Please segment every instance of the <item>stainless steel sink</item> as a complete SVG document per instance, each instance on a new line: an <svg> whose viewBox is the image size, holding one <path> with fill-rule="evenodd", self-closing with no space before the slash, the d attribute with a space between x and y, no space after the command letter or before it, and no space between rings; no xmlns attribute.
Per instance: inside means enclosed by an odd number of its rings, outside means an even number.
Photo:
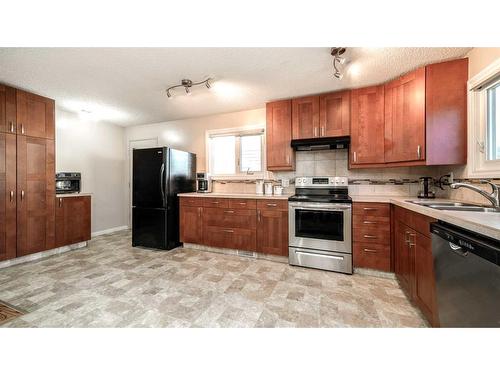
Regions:
<svg viewBox="0 0 500 375"><path fill-rule="evenodd" d="M470 212L500 212L500 209L495 208L491 207L486 207L479 205L457 202L438 202L426 201L408 200L408 202L430 208L441 210L459 211Z"/></svg>

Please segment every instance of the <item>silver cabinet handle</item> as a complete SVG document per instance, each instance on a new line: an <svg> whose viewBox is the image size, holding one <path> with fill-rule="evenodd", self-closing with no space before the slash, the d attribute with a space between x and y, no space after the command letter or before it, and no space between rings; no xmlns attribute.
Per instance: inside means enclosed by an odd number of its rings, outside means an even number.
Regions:
<svg viewBox="0 0 500 375"><path fill-rule="evenodd" d="M356 162L357 162L357 155L356 151L353 151L353 161Z"/></svg>
<svg viewBox="0 0 500 375"><path fill-rule="evenodd" d="M20 124L21 130L21 134L24 134L25 133L24 129L24 125L22 124Z"/></svg>
<svg viewBox="0 0 500 375"><path fill-rule="evenodd" d="M259 209L257 212L257 219L260 223L261 219L261 212Z"/></svg>
<svg viewBox="0 0 500 375"><path fill-rule="evenodd" d="M321 132L321 136L324 136L325 134L325 128L323 127L322 126L320 130Z"/></svg>
<svg viewBox="0 0 500 375"><path fill-rule="evenodd" d="M286 158L286 164L290 164L290 155L287 155Z"/></svg>
<svg viewBox="0 0 500 375"><path fill-rule="evenodd" d="M24 190L21 190L21 200L24 200L25 193Z"/></svg>
<svg viewBox="0 0 500 375"><path fill-rule="evenodd" d="M374 250L365 248L362 250L365 252L372 253L376 253L377 251L378 250Z"/></svg>
<svg viewBox="0 0 500 375"><path fill-rule="evenodd" d="M317 137L318 135L318 128L315 127L313 133L314 137Z"/></svg>
<svg viewBox="0 0 500 375"><path fill-rule="evenodd" d="M377 222L373 221L364 221L363 224L377 224Z"/></svg>
<svg viewBox="0 0 500 375"><path fill-rule="evenodd" d="M233 214L234 212L234 210L225 210L224 212L229 214Z"/></svg>
<svg viewBox="0 0 500 375"><path fill-rule="evenodd" d="M244 202L239 202L240 205L245 205L248 203Z"/></svg>
<svg viewBox="0 0 500 375"><path fill-rule="evenodd" d="M363 210L368 211L373 211L377 210L377 208L369 207L364 207Z"/></svg>
<svg viewBox="0 0 500 375"><path fill-rule="evenodd" d="M223 229L223 232L230 233L234 233L234 230L228 229Z"/></svg>
<svg viewBox="0 0 500 375"><path fill-rule="evenodd" d="M339 260L344 260L344 257L340 256L330 255L316 253L304 251L298 251L298 250L294 252L297 254L313 255L317 257L329 258Z"/></svg>
<svg viewBox="0 0 500 375"><path fill-rule="evenodd" d="M10 131L11 133L15 133L15 131L14 122L12 121L10 121Z"/></svg>
<svg viewBox="0 0 500 375"><path fill-rule="evenodd" d="M419 144L417 147L417 159L420 160L421 158L421 147Z"/></svg>
<svg viewBox="0 0 500 375"><path fill-rule="evenodd" d="M364 235L364 238L371 239L376 239L377 237L378 236L370 235Z"/></svg>
<svg viewBox="0 0 500 375"><path fill-rule="evenodd" d="M61 198L59 198L59 207L62 207L62 205L63 201L62 203L63 199Z"/></svg>
<svg viewBox="0 0 500 375"><path fill-rule="evenodd" d="M275 207L278 205L274 203L267 203L266 205L269 207Z"/></svg>
<svg viewBox="0 0 500 375"><path fill-rule="evenodd" d="M11 190L9 196L10 194L10 202L12 202L14 197L14 191Z"/></svg>
<svg viewBox="0 0 500 375"><path fill-rule="evenodd" d="M214 201L213 204L219 204L219 201Z"/></svg>
<svg viewBox="0 0 500 375"><path fill-rule="evenodd" d="M198 209L198 215L201 219L202 213L202 209L200 206Z"/></svg>

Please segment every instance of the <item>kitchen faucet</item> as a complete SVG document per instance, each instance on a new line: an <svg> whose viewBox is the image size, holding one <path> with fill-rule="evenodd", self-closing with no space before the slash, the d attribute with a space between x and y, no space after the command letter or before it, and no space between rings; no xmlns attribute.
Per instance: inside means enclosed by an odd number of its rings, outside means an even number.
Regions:
<svg viewBox="0 0 500 375"><path fill-rule="evenodd" d="M500 208L499 193L499 187L495 184L487 180L479 180L483 183L487 183L492 187L492 192L490 193L471 184L463 183L453 183L449 185L453 189L457 189L462 187L467 188L476 192L480 194L484 197L489 200L494 208Z"/></svg>

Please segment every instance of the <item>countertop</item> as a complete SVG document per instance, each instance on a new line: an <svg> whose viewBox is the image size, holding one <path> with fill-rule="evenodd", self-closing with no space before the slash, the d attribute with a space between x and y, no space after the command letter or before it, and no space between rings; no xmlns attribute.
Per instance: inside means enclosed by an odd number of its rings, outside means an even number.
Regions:
<svg viewBox="0 0 500 375"><path fill-rule="evenodd" d="M76 193L56 194L56 198L64 198L75 197L88 196L92 196L92 193L88 193L83 192L79 193Z"/></svg>
<svg viewBox="0 0 500 375"><path fill-rule="evenodd" d="M218 198L226 198L247 199L276 199L287 200L293 194L273 195L260 195L256 194L234 193L199 193L194 192L190 193L181 193L177 195L180 197L204 197L211 198L209 197Z"/></svg>
<svg viewBox="0 0 500 375"><path fill-rule="evenodd" d="M439 210L415 204L407 200L418 201L416 197L399 197L365 196L351 196L354 202L390 203L401 207L451 224L459 226L463 228L495 239L500 241L500 213L468 212L461 211ZM457 200L453 200L436 198L432 202L458 202Z"/></svg>

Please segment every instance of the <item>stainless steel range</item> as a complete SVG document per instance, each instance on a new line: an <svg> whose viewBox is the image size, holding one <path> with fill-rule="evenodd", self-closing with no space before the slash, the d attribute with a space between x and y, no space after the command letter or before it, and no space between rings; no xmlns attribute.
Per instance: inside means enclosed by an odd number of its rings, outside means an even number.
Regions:
<svg viewBox="0 0 500 375"><path fill-rule="evenodd" d="M301 177L295 179L295 195L289 198L289 264L294 265L352 274L352 247L351 243L352 201L348 194L348 177Z"/></svg>

